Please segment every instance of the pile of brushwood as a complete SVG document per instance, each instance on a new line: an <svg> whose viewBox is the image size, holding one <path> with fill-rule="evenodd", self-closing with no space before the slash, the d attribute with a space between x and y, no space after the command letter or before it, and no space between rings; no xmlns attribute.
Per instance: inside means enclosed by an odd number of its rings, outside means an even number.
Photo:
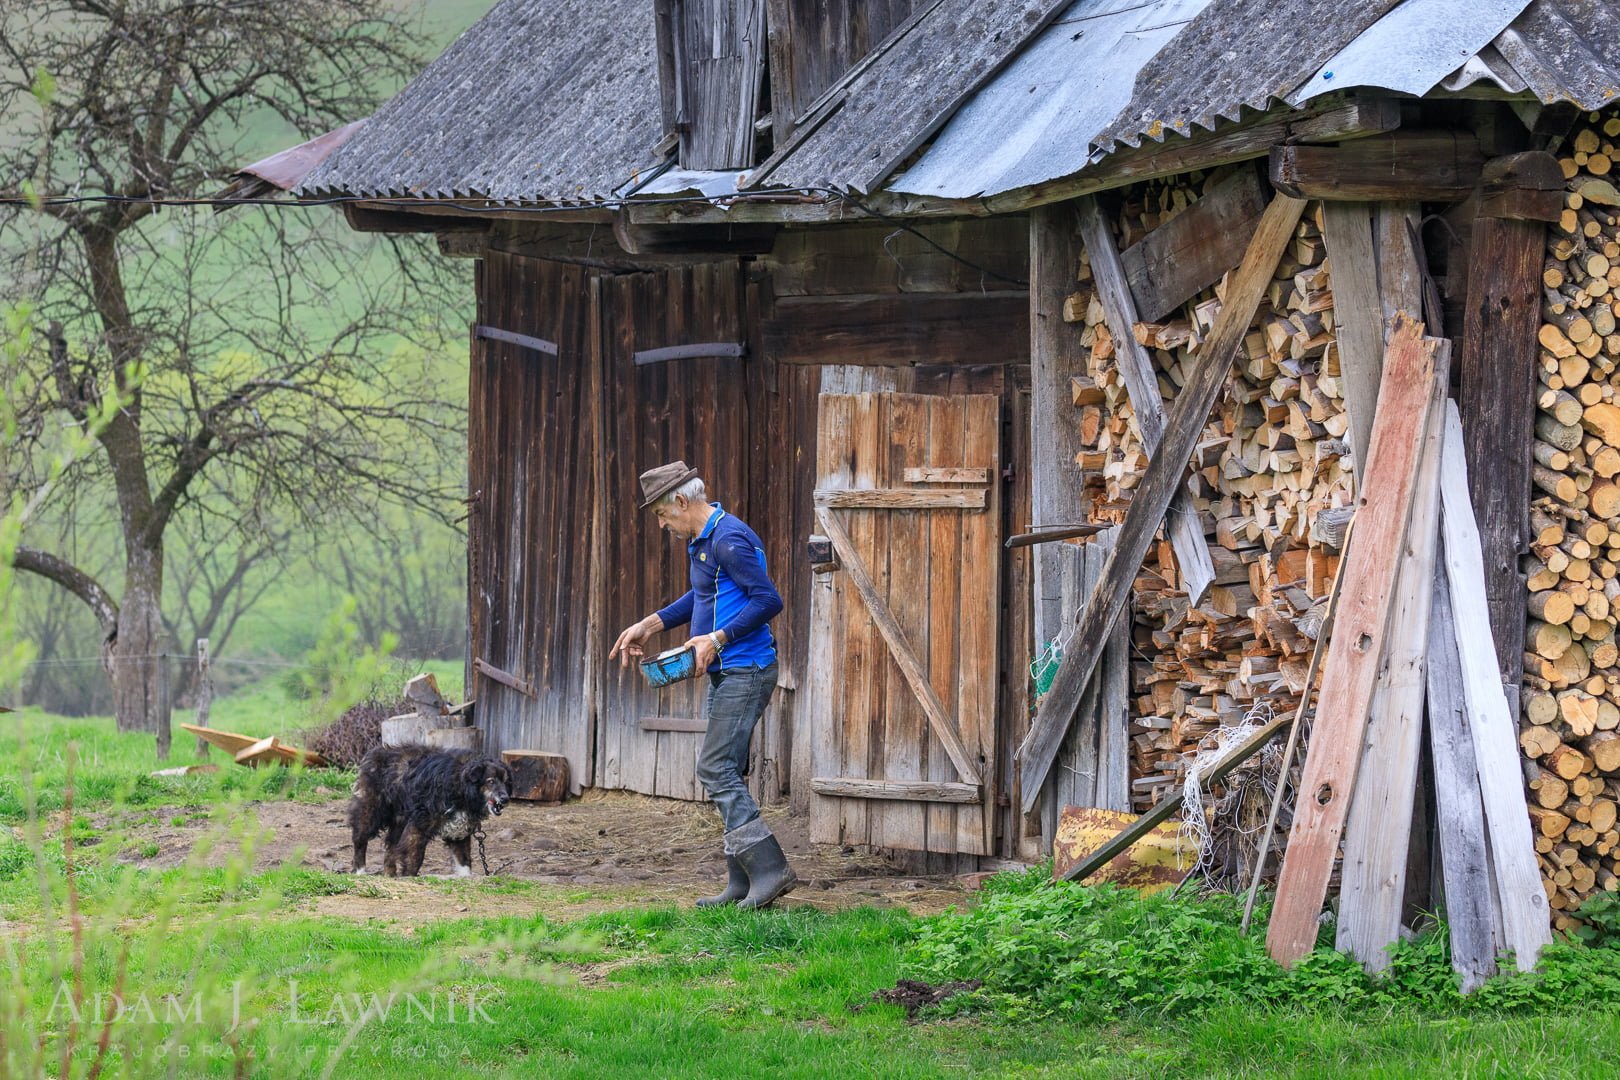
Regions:
<svg viewBox="0 0 1620 1080"><path fill-rule="evenodd" d="M1620 904L1608 893L1593 899L1583 936L1546 947L1535 973L1500 975L1466 997L1458 991L1442 926L1394 946L1392 968L1383 977L1369 977L1351 957L1333 951L1330 928L1321 946L1287 971L1270 961L1265 946L1263 911L1249 936L1240 931L1241 897L1141 896L1128 889L1054 882L1039 868L990 878L976 907L924 921L902 967L903 976L932 983L979 981L978 989L952 996L933 1010L936 1015L981 1012L1008 1017L1063 1016L1085 1021L1172 1014L1183 1018L1234 1006L1255 1010L1274 1008L1393 1009L1412 1011L1553 1012L1586 1006L1612 1008L1620 998Z"/></svg>

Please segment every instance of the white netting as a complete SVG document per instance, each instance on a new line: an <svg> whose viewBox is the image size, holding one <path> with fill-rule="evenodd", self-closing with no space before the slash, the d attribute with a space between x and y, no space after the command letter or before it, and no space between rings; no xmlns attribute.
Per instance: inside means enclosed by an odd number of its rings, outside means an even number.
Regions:
<svg viewBox="0 0 1620 1080"><path fill-rule="evenodd" d="M1263 831L1265 822L1246 827L1234 811L1240 807L1245 790L1251 783L1259 783L1269 797L1280 760L1281 748L1274 740L1225 779L1225 791L1219 798L1205 797L1204 778L1234 750L1272 720L1273 714L1269 702L1254 703L1239 723L1221 726L1201 740L1195 755L1185 768L1182 813L1178 849L1193 847L1197 854L1188 872L1202 875L1208 871L1212 857L1214 828L1217 821L1247 840Z"/></svg>

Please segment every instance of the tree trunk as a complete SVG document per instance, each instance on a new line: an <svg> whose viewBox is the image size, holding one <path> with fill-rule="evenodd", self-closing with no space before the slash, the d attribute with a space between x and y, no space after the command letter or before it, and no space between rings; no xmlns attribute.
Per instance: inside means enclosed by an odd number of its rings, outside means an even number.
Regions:
<svg viewBox="0 0 1620 1080"><path fill-rule="evenodd" d="M106 659L113 690L117 730L150 732L155 735L159 760L168 758L170 739L170 694L167 632L161 616L163 561L162 548L134 547L127 553L125 586L119 612L116 637L111 642Z"/></svg>

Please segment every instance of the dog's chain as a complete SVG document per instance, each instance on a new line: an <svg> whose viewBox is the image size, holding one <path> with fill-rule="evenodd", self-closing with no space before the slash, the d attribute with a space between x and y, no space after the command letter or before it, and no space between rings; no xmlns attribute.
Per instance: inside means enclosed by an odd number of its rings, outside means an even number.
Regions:
<svg viewBox="0 0 1620 1080"><path fill-rule="evenodd" d="M490 876L490 871L485 850L485 833L481 825L473 835L477 842L479 858L482 865L483 872L486 877Z"/></svg>

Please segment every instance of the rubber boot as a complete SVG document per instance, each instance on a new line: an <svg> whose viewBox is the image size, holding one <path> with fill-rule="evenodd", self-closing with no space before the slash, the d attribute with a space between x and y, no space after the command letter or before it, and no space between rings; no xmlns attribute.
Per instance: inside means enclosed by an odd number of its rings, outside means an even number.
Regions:
<svg viewBox="0 0 1620 1080"><path fill-rule="evenodd" d="M729 876L726 888L718 895L702 897L696 901L696 906L701 908L726 905L738 902L749 894L749 877L737 856L728 854L725 858Z"/></svg>
<svg viewBox="0 0 1620 1080"><path fill-rule="evenodd" d="M738 904L738 908L747 909L765 907L795 887L799 881L774 835L768 833L765 837L739 852L737 857L746 873L749 883L749 892Z"/></svg>

